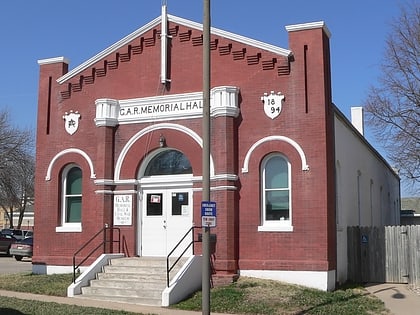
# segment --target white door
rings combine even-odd
[[[142,211],[141,218],[142,218],[140,230],[141,256],[166,256],[176,245],[192,226],[192,190],[188,189],[162,189],[144,190],[142,198]],[[191,242],[192,237],[191,233],[182,244],[179,249],[176,250],[172,256],[177,257],[185,248],[187,243]],[[189,256],[193,252],[191,247],[184,255]]]

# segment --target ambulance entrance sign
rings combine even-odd
[[[216,227],[216,202],[208,201],[202,201],[201,205],[202,225],[204,227]]]

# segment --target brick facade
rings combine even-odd
[[[211,38],[211,87],[237,87],[239,115],[223,114],[211,116],[211,152],[214,169],[211,184],[211,199],[217,202],[217,227],[211,231],[218,236],[212,262],[220,279],[233,279],[242,270],[302,271],[333,272],[336,268],[336,256],[334,154],[334,111],[331,98],[331,81],[328,31],[323,23],[311,23],[289,28],[289,50],[282,49],[224,32],[214,31]],[[190,161],[193,171],[193,215],[191,224],[201,225],[200,209],[202,164],[201,145],[193,135],[201,139],[202,127],[200,117],[139,122],[98,125],[95,102],[100,99],[123,100],[171,96],[202,91],[202,46],[201,31],[194,23],[180,19],[169,18],[168,84],[160,83],[160,21],[148,25],[70,72],[67,61],[59,58],[40,61],[39,97],[38,108],[35,225],[36,240],[32,264],[42,266],[72,266],[72,256],[86,240],[106,225],[113,226],[113,195],[126,191],[133,195],[132,225],[121,227],[128,257],[139,255],[138,233],[141,202],[138,192],[142,190],[138,178],[143,164],[159,147],[159,137],[164,135],[168,147],[181,151]],[[261,164],[265,156],[277,151],[287,157],[291,165],[291,182],[292,232],[258,231],[261,221]],[[61,172],[70,162],[80,166],[83,172],[82,230],[75,232],[59,232],[62,202],[61,191]],[[272,91],[282,93],[285,97],[280,115],[272,120],[264,113],[261,96]],[[77,111],[81,115],[77,131],[71,136],[64,130],[63,114]],[[303,151],[309,170],[305,165],[297,146]],[[199,245],[196,254],[201,254]]]

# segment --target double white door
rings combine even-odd
[[[140,242],[141,246],[139,255],[144,256],[167,256],[170,251],[174,248],[181,239],[192,226],[192,215],[193,211],[192,204],[192,190],[188,189],[150,189],[142,191],[141,209]],[[176,250],[172,256],[176,257],[183,251],[187,243],[191,242],[191,233],[177,250]],[[192,254],[192,247],[184,255],[188,256]]]

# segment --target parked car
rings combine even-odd
[[[16,242],[18,240],[11,235],[0,234],[0,252],[7,255],[10,255],[9,251],[12,244]]]
[[[26,231],[19,229],[8,229],[6,228],[1,230],[1,234],[10,235],[14,236],[16,239],[20,240],[25,238]]]
[[[9,254],[13,256],[17,261],[21,261],[24,257],[32,257],[33,251],[33,237],[28,237],[22,240],[19,240],[11,244],[11,246],[9,250]]]

